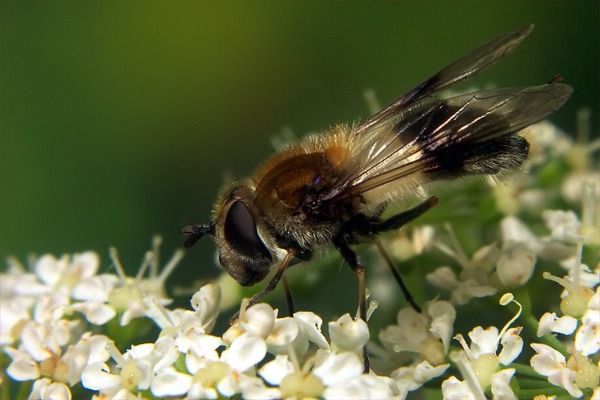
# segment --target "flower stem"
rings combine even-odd
[[[516,370],[516,374],[519,375],[541,380],[546,381],[544,377],[536,372],[531,366],[523,364],[517,363],[511,363],[508,367],[513,368]]]
[[[560,397],[565,395],[566,391],[561,388],[552,386],[552,387],[541,388],[537,389],[530,389],[520,390],[518,393],[518,397],[521,399],[531,399],[538,395],[543,394],[549,396],[556,396]]]

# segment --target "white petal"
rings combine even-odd
[[[519,334],[522,328],[509,328],[501,338],[502,349],[498,356],[499,361],[504,365],[507,365],[511,363],[518,357],[522,350],[523,346],[523,341]]]
[[[215,284],[207,284],[199,289],[193,296],[191,300],[192,307],[196,311],[198,318],[203,322],[201,322],[206,333],[211,332],[218,316],[221,302],[221,291],[219,286]]]
[[[412,307],[403,307],[397,314],[396,321],[397,319],[397,325],[403,329],[406,340],[415,343],[420,343],[425,338],[429,336],[428,327],[428,318],[414,310]]]
[[[431,316],[432,320],[429,330],[434,336],[440,339],[444,345],[444,349],[447,353],[453,331],[453,326],[456,316],[456,312],[453,306],[449,302],[443,301],[431,301],[427,308],[427,313]]]
[[[274,326],[275,320],[275,313],[271,306],[265,303],[261,303],[246,309],[244,321],[240,320],[240,326],[247,332],[264,339],[269,335]]]
[[[517,398],[512,390],[510,386],[510,381],[516,370],[512,369],[505,369],[498,372],[492,377],[491,385],[491,389],[493,396],[494,400],[517,400]]]
[[[254,366],[262,360],[266,354],[267,347],[265,342],[260,338],[250,334],[246,333],[237,338],[228,349],[223,352],[222,356],[227,363],[234,369],[240,372],[242,372]]]
[[[308,337],[311,342],[314,343],[321,348],[326,349],[330,347],[327,341],[321,331],[322,319],[317,315],[311,312],[294,312],[294,318],[298,323],[299,327]]]
[[[493,295],[497,292],[497,289],[491,286],[479,284],[476,280],[469,278],[464,281],[460,282],[459,286],[453,291],[451,297],[451,301],[455,304],[464,305],[474,297],[477,298],[481,298]]]
[[[51,380],[47,378],[40,378],[42,379],[38,379],[33,383],[32,390],[28,398],[28,400],[41,400],[43,395],[43,393],[50,384]]]
[[[548,381],[553,384],[562,387],[568,391],[571,396],[576,397],[581,397],[583,394],[581,390],[577,386],[575,383],[576,376],[575,372],[567,368],[564,368],[557,372],[553,374],[548,377]]]
[[[42,392],[42,400],[70,400],[72,397],[70,390],[65,384],[57,382],[53,382],[45,388]]]
[[[88,363],[90,364],[100,362],[106,362],[110,356],[107,350],[107,346],[108,338],[103,335],[94,335],[89,337],[89,342],[90,350]]]
[[[520,243],[503,250],[503,251],[496,264],[496,269],[500,282],[506,287],[516,287],[525,284],[531,277],[533,273],[535,264],[537,260],[534,252],[524,244]]]
[[[81,380],[83,386],[88,389],[106,391],[104,390],[113,389],[119,387],[121,383],[120,377],[116,375],[110,374],[108,365],[104,363],[95,363],[87,366],[82,373]]]
[[[600,322],[592,322],[588,323],[584,323],[579,329],[575,337],[575,346],[576,350],[583,354],[584,356],[588,356],[594,354],[600,350]],[[591,312],[599,313],[597,310],[593,310]]]
[[[444,400],[476,400],[467,383],[459,380],[456,377],[452,376],[447,379],[443,381],[441,387]]]
[[[82,301],[87,301],[108,302],[108,295],[118,282],[118,277],[111,274],[103,274],[83,280],[73,288],[71,295],[74,299]]]
[[[222,339],[218,337],[209,335],[203,335],[196,337],[191,346],[190,350],[197,355],[205,357],[211,359],[215,359],[213,358],[216,349],[224,344]]]
[[[20,381],[37,379],[40,375],[39,369],[37,363],[27,354],[18,350],[14,350],[8,353],[14,359],[9,365],[7,369],[7,374],[14,379]]]
[[[519,219],[513,216],[507,216],[500,223],[502,240],[503,243],[515,243],[515,242],[524,244],[531,249],[535,251],[537,250],[539,240],[531,230]]]
[[[36,263],[34,268],[37,276],[46,284],[50,286],[54,285],[60,278],[67,266],[66,261],[64,257],[60,260],[57,259],[52,255],[47,254],[39,258]]]
[[[78,311],[85,315],[86,319],[91,323],[97,325],[104,325],[109,321],[116,315],[116,311],[114,309],[103,303],[88,301],[86,302],[71,304],[71,308],[76,311]]]
[[[347,313],[346,313],[336,321],[329,323],[329,331],[332,343],[338,351],[350,351],[355,352],[361,350],[364,345],[369,341],[369,330],[366,322],[361,319],[353,320],[351,316]]]
[[[299,332],[299,328],[298,324],[295,319],[290,317],[280,318],[276,320],[273,329],[267,338],[267,344],[270,346],[286,346],[292,342],[297,337]]]
[[[538,337],[540,337],[547,333],[554,332],[560,333],[565,335],[569,335],[574,332],[577,326],[577,319],[571,316],[567,315],[559,318],[556,313],[552,313],[546,312],[540,319],[537,334]]]
[[[443,266],[426,275],[426,281],[433,286],[448,291],[448,292],[454,290],[458,286],[459,282],[454,271],[450,268],[446,266]]]
[[[32,296],[39,296],[48,293],[52,291],[51,287],[39,282],[36,276],[32,274],[23,274],[17,281],[12,289],[15,295]]]
[[[33,321],[29,321],[24,327],[21,334],[21,346],[35,361],[42,361],[52,356],[47,346],[46,340],[48,337],[48,331],[41,325]],[[55,348],[54,350],[58,353],[59,349]]]
[[[365,399],[388,399],[394,397],[390,386],[391,382],[390,378],[364,374],[354,378],[349,381],[328,387],[323,394],[323,397],[328,400],[341,399],[339,400],[352,399],[360,400]]]
[[[329,386],[341,383],[354,377],[361,375],[363,370],[363,364],[356,354],[349,352],[337,354],[330,353],[323,359],[319,361],[317,366],[313,369],[313,373],[319,377],[326,386]]]
[[[95,275],[100,263],[99,257],[97,253],[90,251],[79,253],[80,254],[75,254],[71,263],[71,267],[78,269],[79,276],[82,280],[91,277]]]
[[[430,380],[442,375],[448,368],[450,364],[444,364],[433,367],[428,361],[421,361],[420,363],[406,367],[401,367],[393,371],[391,375],[398,387],[404,387],[410,391],[418,389],[425,383]]]
[[[555,239],[563,241],[565,240],[569,241],[578,236],[578,231],[581,224],[578,219],[576,214],[572,211],[554,210],[546,210],[542,212],[542,216],[548,228],[552,231],[551,235]]]
[[[287,355],[277,355],[274,360],[267,363],[259,370],[259,374],[265,379],[265,381],[271,385],[278,386],[281,382],[283,378],[289,374],[294,371],[294,366],[289,360]]]
[[[152,393],[157,397],[174,396],[182,395],[188,391],[192,383],[192,376],[178,372],[173,368],[165,368],[156,375],[152,381],[151,388]]]
[[[549,346],[537,343],[532,343],[531,347],[538,353],[531,358],[530,363],[536,372],[542,375],[547,376],[554,374],[563,369],[566,368],[566,361],[564,356],[560,353]]]
[[[496,354],[498,343],[498,328],[491,326],[485,329],[479,326],[478,326],[471,330],[468,335],[472,342],[470,347],[474,358],[476,358],[483,354]]]

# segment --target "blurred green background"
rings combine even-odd
[[[473,84],[522,85],[544,83],[560,72],[576,90],[566,108],[552,117],[564,130],[573,131],[576,110],[584,106],[593,109],[593,130],[597,133],[599,101],[599,1],[557,2],[362,2],[350,1],[318,2],[163,2],[77,1],[41,2],[1,0],[0,7],[0,256],[14,255],[23,260],[29,253],[60,253],[93,249],[99,251],[108,266],[107,247],[114,244],[129,267],[135,269],[156,232],[164,236],[166,254],[181,243],[179,231],[185,223],[207,221],[213,201],[226,175],[244,176],[273,151],[269,140],[287,125],[299,134],[326,128],[338,122],[355,121],[369,115],[362,94],[371,87],[386,104],[449,62],[492,37],[528,23],[536,23],[535,31],[512,56],[473,80]],[[213,243],[208,240],[199,244],[184,260],[173,284],[215,274]]]

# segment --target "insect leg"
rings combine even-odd
[[[253,296],[248,303],[247,308],[251,307],[259,302],[266,295],[274,290],[279,282],[294,256],[293,251],[289,251],[279,265],[278,269],[267,285]],[[230,319],[230,325],[232,325],[238,320],[239,316],[239,312],[236,312]]]
[[[438,203],[438,197],[432,196],[420,204],[413,208],[395,215],[384,221],[374,224],[371,228],[372,233],[376,234],[387,231],[398,229],[420,216]]]
[[[282,278],[285,292],[288,309],[288,314],[291,318],[292,317],[294,313],[294,303],[291,291],[288,283],[287,276],[285,275],[284,274]]]
[[[412,307],[416,311],[420,313],[421,309],[414,299],[408,288],[404,282],[400,274],[394,265],[391,259],[385,250],[382,243],[378,238],[374,242],[385,261],[386,265],[388,266],[394,277],[399,285],[405,299]]]
[[[359,309],[360,318],[367,323],[366,310],[366,296],[365,273],[365,268],[360,264],[356,255],[352,249],[348,245],[346,241],[340,237],[334,239],[334,244],[344,259],[356,274],[358,281]],[[366,345],[363,348],[364,372],[368,373],[370,369],[369,364],[368,351]]]

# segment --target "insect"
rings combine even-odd
[[[278,267],[268,284],[249,301],[252,306],[273,289],[283,277],[287,289],[284,273],[291,264],[310,259],[317,248],[332,244],[358,277],[360,317],[366,321],[365,269],[350,246],[362,242],[374,242],[383,254],[409,302],[418,309],[376,237],[381,233],[397,229],[418,217],[438,202],[437,197],[431,197],[415,207],[385,219],[381,215],[393,199],[409,196],[424,183],[470,175],[499,174],[516,168],[527,158],[529,143],[516,132],[544,118],[562,106],[572,93],[572,87],[555,81],[537,86],[482,90],[447,98],[440,97],[441,91],[472,76],[514,50],[534,27],[528,26],[494,39],[447,66],[359,125],[339,125],[321,134],[308,136],[284,149],[260,166],[254,175],[225,189],[215,204],[211,222],[186,226],[182,231],[186,247],[190,247],[202,236],[208,234],[215,238],[221,266],[241,285],[250,286],[264,280],[274,265]],[[368,364],[365,349],[365,369]]]

